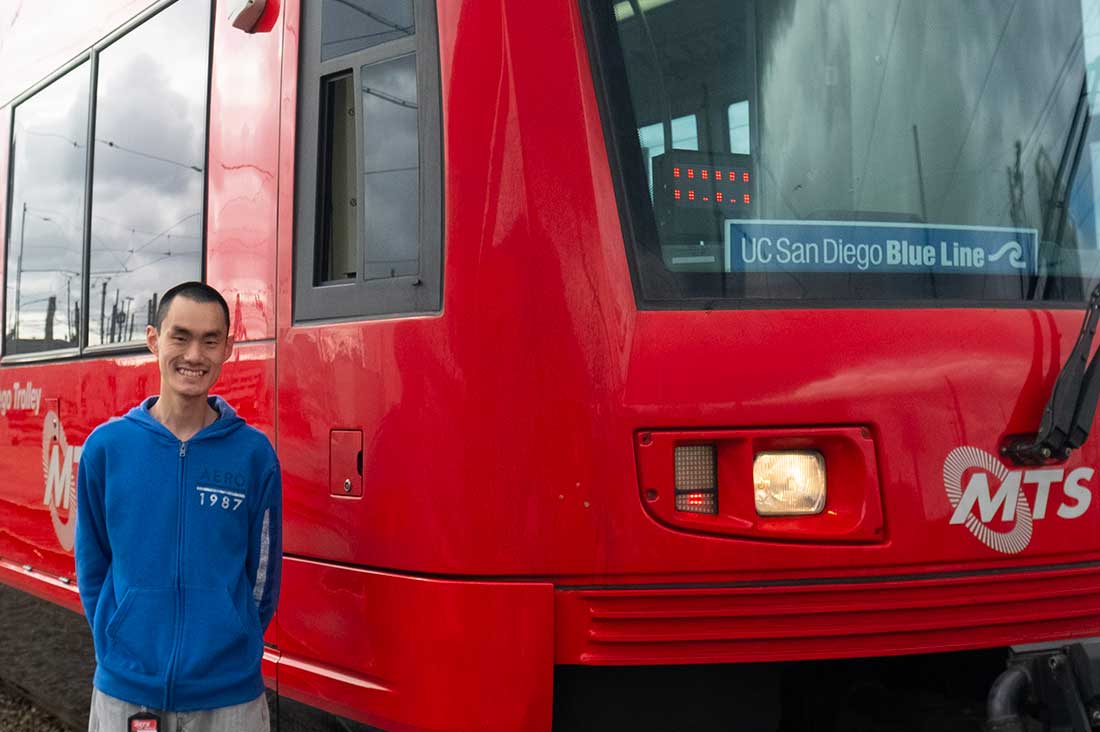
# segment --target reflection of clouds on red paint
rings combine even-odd
[[[246,135],[237,125],[211,125],[208,134],[209,161],[206,281],[222,293],[231,308],[233,334],[236,338],[257,340],[275,337],[275,320],[272,308],[263,305],[274,302],[276,275],[274,243],[278,236],[276,211],[279,192],[276,176],[279,170],[279,137],[281,69],[279,63],[282,33],[261,31],[281,21],[281,3],[269,0],[253,34],[244,34],[219,17],[214,25],[213,58],[233,59],[232,63],[214,63],[211,79],[210,119],[248,120]]]
[[[951,525],[965,524],[972,534],[988,547],[1002,553],[1017,554],[1028,547],[1033,531],[1033,522],[1051,517],[1073,520],[1082,516],[1091,504],[1092,494],[1088,484],[1096,474],[1093,468],[1079,467],[1069,471],[1060,467],[1040,467],[1024,470],[1009,470],[994,455],[974,447],[965,446],[953,449],[944,462],[944,483],[948,498],[954,510],[950,520]]]

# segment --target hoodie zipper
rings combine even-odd
[[[172,651],[169,659],[164,700],[164,709],[172,709],[174,675],[182,634],[182,623],[184,615],[184,595],[182,581],[183,529],[184,495],[184,466],[187,449],[187,442],[180,441],[179,446],[178,479],[177,542],[177,559],[176,586],[177,598],[174,627],[174,637]]]

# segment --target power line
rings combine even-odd
[[[95,141],[112,149],[117,150],[133,155],[202,173],[204,169],[200,166],[180,161],[135,149],[104,138],[95,138]],[[25,134],[36,136],[57,138],[62,140],[76,148],[81,149],[85,147],[83,143],[59,133],[45,132],[30,130],[24,130]]]
[[[203,169],[199,166],[186,163],[130,148],[117,143],[113,141],[100,138],[95,138],[96,142],[121,151],[137,156],[157,161],[202,173]]]
[[[54,133],[29,130],[22,130],[26,134],[34,136],[58,138],[66,142],[76,148],[81,149],[85,148],[85,145],[72,138],[70,138],[60,133]]]
[[[106,217],[101,215],[93,214],[92,218],[112,224],[133,234],[139,234],[149,236],[156,236],[158,232],[136,228],[130,224]],[[28,211],[34,211],[44,215],[64,219],[72,226],[73,225],[68,214],[48,209],[28,205]],[[172,239],[201,239],[200,235],[183,234],[177,233],[175,234],[164,234],[165,238]],[[93,238],[97,238],[93,229]]]
[[[92,218],[110,223],[133,234],[139,234],[149,236],[158,234],[154,231],[139,229],[123,222],[99,215],[93,214]],[[167,234],[165,238],[190,239],[197,239],[202,238],[198,235],[182,234]]]
[[[169,232],[169,231],[185,221],[200,216],[202,212],[198,211],[188,215],[180,219],[154,236],[143,244],[135,249],[131,256],[131,258],[139,252]]]
[[[415,29],[415,24],[407,27],[401,25],[378,14],[374,13],[359,6],[349,0],[333,0],[351,9],[380,24],[410,36]]]
[[[345,38],[334,39],[322,42],[322,47],[331,46],[344,43],[349,43],[355,41],[368,39],[380,36],[389,35],[395,32],[394,30],[387,30],[378,32],[358,35]]]

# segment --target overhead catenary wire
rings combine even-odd
[[[403,26],[379,14],[366,9],[349,0],[333,0],[336,2],[347,7],[360,14],[382,25],[403,33],[410,36],[415,31],[415,25]]]
[[[139,157],[156,161],[201,173],[205,171],[201,166],[139,150],[108,139],[96,137],[95,142],[113,149]],[[61,139],[76,148],[83,149],[86,145],[61,133],[24,129],[21,133],[35,136]]]

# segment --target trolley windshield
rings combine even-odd
[[[878,301],[893,305],[1020,305],[1036,301],[1080,303],[1100,277],[1100,126],[1094,116],[1100,112],[1100,0],[1058,0],[1044,3],[941,0],[591,0],[587,2],[627,241],[640,302],[651,307],[852,306]]]

